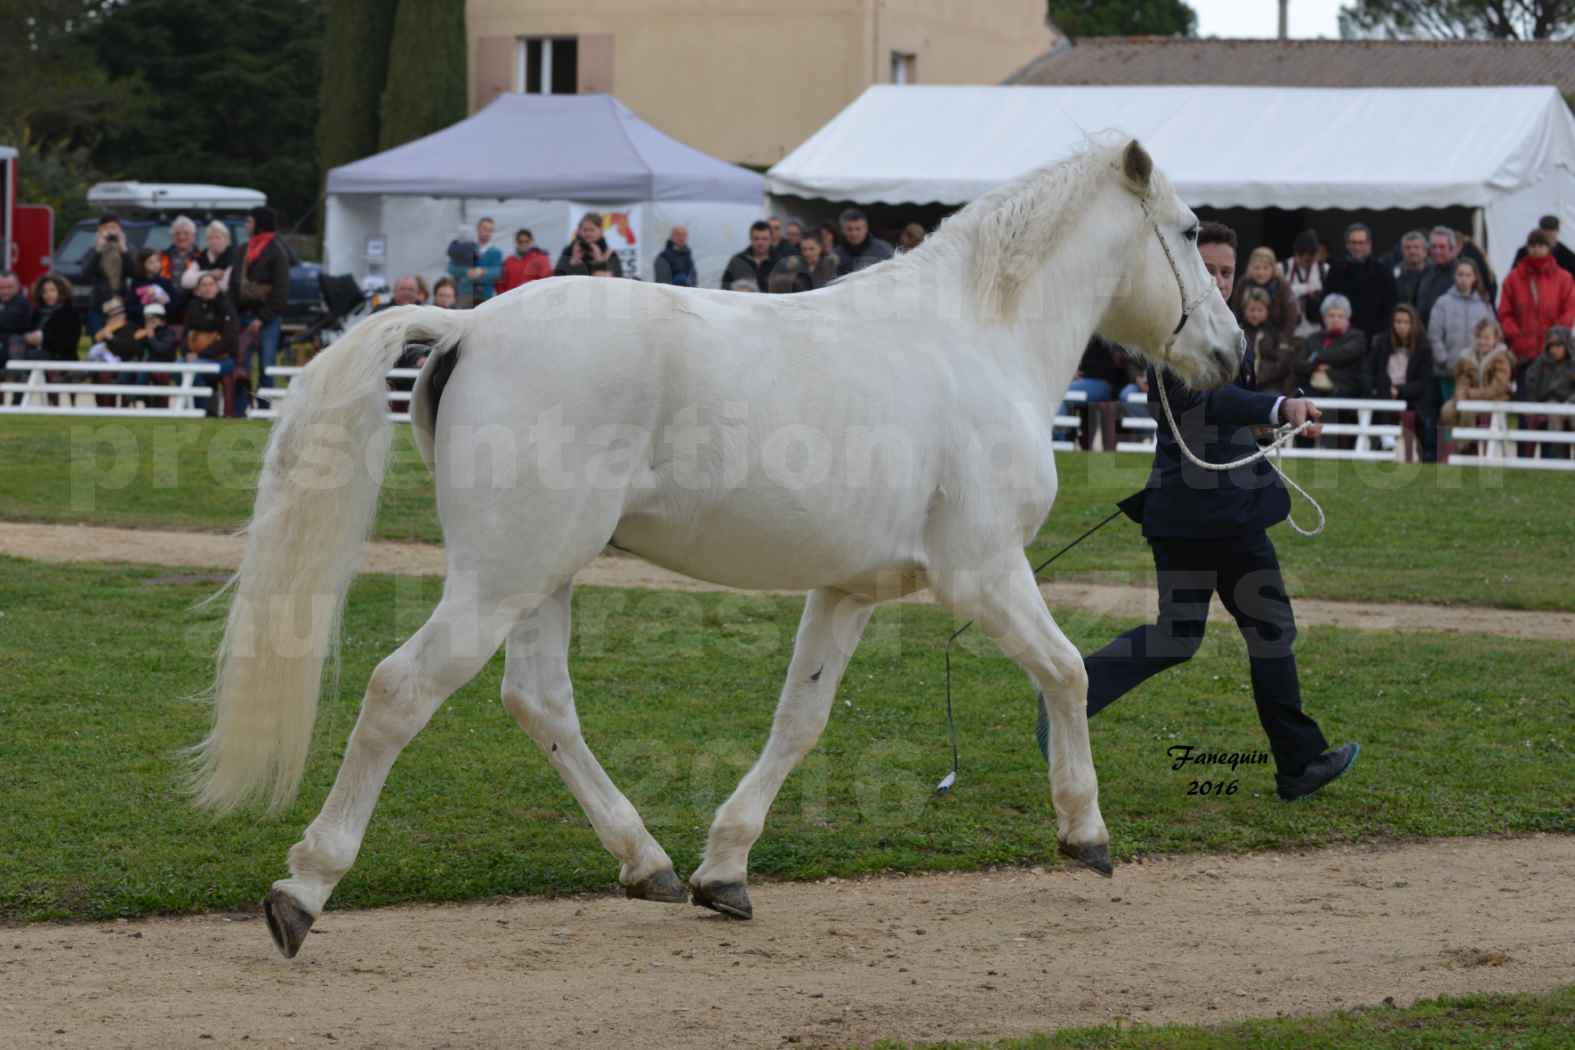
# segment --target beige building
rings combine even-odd
[[[716,157],[762,167],[780,160],[873,83],[998,83],[1051,46],[1045,0],[692,0],[467,0],[472,112],[505,91],[568,93],[610,92],[659,129]]]

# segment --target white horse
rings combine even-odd
[[[368,319],[314,360],[294,383],[272,432],[218,666],[213,731],[196,749],[198,803],[220,811],[260,800],[278,808],[294,798],[306,761],[325,660],[334,650],[338,616],[370,530],[390,437],[384,375],[410,340],[434,344],[412,398],[413,435],[434,477],[448,560],[443,596],[428,622],[375,669],[333,789],[264,902],[270,929],[283,954],[292,957],[356,854],[394,760],[443,703],[507,643],[503,704],[556,768],[612,855],[629,898],[698,904],[748,919],[747,859],[780,786],[822,733],[842,674],[876,603],[926,586],[958,617],[975,619],[1025,671],[1046,699],[1054,728],[1050,784],[1061,851],[1107,875],[1112,871],[1087,731],[1085,671],[1079,654],[1048,613],[1024,555],[1057,495],[1052,420],[1095,330],[1164,364],[1196,388],[1218,387],[1236,375],[1243,337],[1193,245],[1197,221],[1137,142],[1102,144],[988,194],[953,216],[917,250],[810,294],[763,297],[585,277],[536,282],[467,313],[407,306]],[[703,863],[686,884],[582,739],[568,672],[571,580],[610,543],[692,577],[735,587],[809,590],[786,681],[763,753],[713,819]]]

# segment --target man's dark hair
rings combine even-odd
[[[1320,245],[1320,241],[1315,230],[1307,229],[1297,235],[1293,243],[1293,254],[1317,253]]]
[[[1541,229],[1535,229],[1529,233],[1525,243],[1528,248],[1538,245],[1551,248],[1552,242],[1547,232]]]
[[[1545,231],[1556,232],[1560,231],[1560,221],[1557,215],[1548,214],[1541,217],[1538,222],[1538,228]]]
[[[1366,224],[1361,222],[1353,222],[1346,227],[1344,237],[1347,242],[1352,234],[1359,231],[1367,234],[1370,242],[1373,240],[1370,227]]]
[[[768,222],[764,220],[758,220],[750,225],[750,233],[758,231],[770,232],[770,226]]]
[[[121,221],[118,215],[114,213],[107,212],[100,215],[96,223],[100,227],[113,223],[120,223]]]
[[[535,240],[533,232],[527,228],[522,228],[516,231],[515,238],[517,239],[521,236],[525,236],[530,237],[533,241]]]
[[[251,209],[249,213],[254,222],[255,232],[259,234],[277,232],[277,213],[271,208],[267,206],[259,206]]]
[[[852,221],[867,221],[867,216],[860,208],[850,207],[841,212],[839,216],[839,223],[846,223]]]
[[[1234,252],[1238,252],[1238,239],[1234,229],[1222,223],[1211,221],[1201,222],[1198,230],[1197,243],[1199,247],[1211,244],[1227,244]]]

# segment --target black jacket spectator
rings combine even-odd
[[[1424,328],[1428,324],[1434,304],[1453,287],[1457,260],[1452,259],[1444,265],[1430,264],[1423,270],[1417,285],[1416,296],[1412,301],[1421,316]]]
[[[1321,393],[1331,397],[1353,398],[1367,396],[1367,375],[1366,371],[1367,339],[1363,331],[1353,326],[1337,336],[1322,330],[1306,337],[1295,363],[1295,372],[1299,381],[1315,395]],[[1327,365],[1333,389],[1329,391],[1316,391],[1310,387],[1311,378],[1318,365]]]
[[[755,281],[760,292],[768,292],[770,288],[770,276],[778,261],[774,255],[769,254],[762,260],[756,260],[750,250],[746,249],[735,254],[729,261],[722,275],[720,286],[723,290],[731,290],[738,281]]]
[[[838,271],[840,275],[845,275],[868,267],[893,257],[895,253],[891,244],[871,234],[856,246],[843,242],[838,244],[837,251],[839,262]]]
[[[1324,284],[1324,294],[1342,294],[1352,303],[1351,327],[1365,332],[1385,330],[1396,304],[1396,284],[1391,269],[1372,256],[1358,261],[1348,256],[1331,266]]]
[[[237,250],[237,264],[232,267],[229,293],[232,301],[241,309],[255,314],[257,318],[265,323],[283,315],[287,309],[290,277],[290,258],[282,243],[276,238],[272,238],[254,255],[251,242]],[[260,301],[248,302],[241,293],[243,268],[248,279],[254,283],[268,285],[267,295]]]
[[[655,265],[655,282],[691,287],[697,285],[697,274],[692,252],[688,245],[677,247],[670,238],[663,251],[658,255]]]
[[[1433,267],[1430,263],[1418,269],[1406,269],[1402,266],[1395,275],[1397,304],[1403,303],[1416,305],[1418,301],[1418,292],[1424,279]]]
[[[1424,335],[1408,355],[1404,383],[1399,386],[1399,399],[1404,400],[1411,411],[1422,409],[1433,388],[1431,381],[1433,375],[1431,349]],[[1383,332],[1372,340],[1366,363],[1366,388],[1371,397],[1388,401],[1393,384],[1389,372],[1389,361],[1393,351],[1392,335]]]
[[[0,302],[0,352],[3,352],[13,338],[18,339],[33,329],[31,322],[33,308],[26,293],[17,281],[16,294],[11,298]],[[16,281],[14,275],[11,280]]]
[[[62,299],[53,306],[47,306],[34,302],[28,332],[39,332],[41,336],[39,347],[28,347],[28,353],[50,360],[74,361],[79,359],[79,344],[84,321],[69,300],[69,284]]]
[[[194,294],[188,300],[184,317],[185,333],[185,350],[205,360],[215,361],[234,357],[238,349],[239,321],[227,296],[221,293],[210,299],[203,299]]]
[[[1079,363],[1078,372],[1080,377],[1101,380],[1109,384],[1114,395],[1118,395],[1127,381],[1126,353],[1120,346],[1095,334],[1089,341]]]
[[[589,275],[591,254],[589,250],[591,245],[577,236],[561,252],[554,270],[554,275]],[[600,238],[595,243],[595,247],[606,254],[608,267],[611,277],[623,277],[622,261],[617,252],[610,250],[605,238]],[[574,250],[576,243],[581,247],[581,261],[574,260]]]

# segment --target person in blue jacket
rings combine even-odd
[[[1317,723],[1303,710],[1294,653],[1295,622],[1275,551],[1266,530],[1289,516],[1289,497],[1279,477],[1263,459],[1227,472],[1206,471],[1184,460],[1157,399],[1162,376],[1148,369],[1148,402],[1159,431],[1148,486],[1119,505],[1139,525],[1153,552],[1159,585],[1159,622],[1134,628],[1084,659],[1088,678],[1088,714],[1094,715],[1150,677],[1191,658],[1202,643],[1211,596],[1217,592],[1247,641],[1252,685],[1258,713],[1277,766],[1277,794],[1287,801],[1309,796],[1350,768],[1360,748],[1353,742],[1332,751]],[[1321,413],[1309,400],[1256,391],[1255,361],[1249,347],[1236,382],[1210,392],[1191,391],[1167,371],[1163,373],[1164,388],[1189,448],[1208,463],[1232,462],[1258,450],[1251,428],[1318,419]],[[1197,246],[1227,303],[1235,277],[1236,235],[1219,223],[1203,223]],[[1316,437],[1317,423],[1306,433]]]

